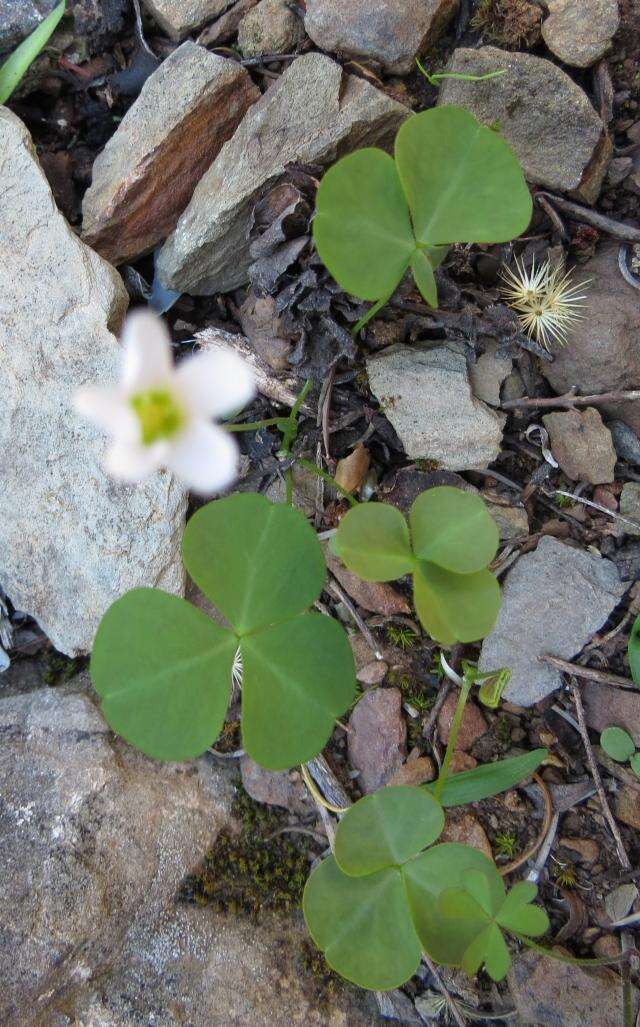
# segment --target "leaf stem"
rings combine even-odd
[[[315,474],[334,487],[338,493],[348,500],[351,506],[355,506],[359,505],[357,500],[334,479],[334,478],[311,461],[301,458],[295,458],[296,463]]]
[[[436,799],[439,799],[447,779],[452,758],[455,751],[456,744],[464,710],[471,688],[471,684],[464,677],[460,686],[460,692],[453,719],[451,724],[447,746],[440,774],[435,785],[433,794]]]
[[[355,338],[370,319],[372,319],[381,308],[387,304],[394,292],[376,301],[356,324],[351,330],[351,335]]]
[[[276,417],[259,421],[240,423],[228,423],[220,425],[227,431],[232,432],[257,431],[263,428],[276,425],[281,426],[283,432],[289,418]]]

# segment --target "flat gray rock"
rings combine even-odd
[[[23,122],[5,108],[0,108],[0,168],[4,192],[0,211],[0,399],[0,584],[16,607],[34,616],[57,649],[70,655],[89,652],[99,620],[112,601],[134,586],[156,585],[172,593],[183,591],[183,573],[179,552],[186,502],[183,491],[169,475],[158,475],[140,487],[126,487],[109,480],[98,466],[105,439],[78,419],[70,407],[74,389],[88,383],[107,384],[117,381],[118,343],[112,331],[118,331],[129,299],[117,272],[76,237],[57,209]]]
[[[413,70],[416,58],[437,41],[459,8],[459,0],[346,0],[306,0],[305,28],[310,38],[324,50],[373,59],[381,63],[388,72],[404,75]]]
[[[574,386],[582,395],[599,394],[611,391],[640,389],[640,304],[638,291],[626,282],[619,272],[618,261],[619,243],[604,243],[597,253],[575,274],[575,283],[590,280],[582,291],[586,295],[582,312],[585,317],[573,326],[566,345],[554,349],[554,363],[541,361],[541,370],[557,394],[564,394]],[[640,401],[599,404],[598,410],[623,422],[636,433],[640,433]]]
[[[611,40],[618,28],[620,19],[617,0],[548,0],[547,5],[549,14],[542,26],[542,37],[552,53],[566,64],[582,68],[589,67],[597,62],[610,48]]]
[[[602,627],[628,587],[622,583],[615,565],[610,561],[567,545],[546,535],[540,541],[536,550],[521,557],[507,575],[502,592],[502,605],[494,631],[483,641],[479,667],[482,672],[505,667],[511,670],[512,677],[504,692],[505,699],[525,707],[533,705],[561,686],[562,679],[559,671],[537,658],[545,653],[569,660],[580,651],[598,629]]]
[[[229,0],[143,0],[144,5],[160,26],[172,39],[179,41],[189,34],[198,30],[225,10],[229,4]]]
[[[566,475],[575,482],[584,481],[593,484],[613,483],[617,458],[610,431],[603,423],[600,412],[594,407],[551,412],[544,415],[542,421],[549,434],[551,452]]]
[[[474,397],[470,385],[466,360],[462,354],[446,347],[422,350],[416,347],[393,346],[367,359],[367,370],[371,389],[397,433],[409,458],[435,460],[445,470],[482,469],[496,458],[499,452],[505,418]]]
[[[113,264],[124,263],[150,251],[172,231],[191,198],[194,188],[232,134],[246,111],[261,95],[244,68],[236,62],[214,54],[188,40],[174,51],[146,81],[139,96],[132,105],[94,163],[91,185],[83,198],[83,239]]]
[[[331,58],[315,53],[298,58],[250,109],[233,135],[196,188],[192,200],[159,255],[158,270],[163,283],[170,288],[197,295],[228,291],[248,282],[249,252],[248,229],[255,201],[283,175],[289,162],[329,164],[346,152],[365,146],[390,144],[409,110],[360,78],[348,75]]]
[[[446,70],[458,74],[483,75],[500,69],[507,73],[482,82],[446,79],[442,82],[438,103],[463,106],[485,124],[499,123],[501,131],[518,156],[527,179],[531,183],[574,194],[587,202],[595,202],[612,153],[612,145],[606,134],[604,125],[583,90],[563,71],[551,61],[525,53],[509,52],[486,45],[476,50],[463,48],[455,50]]]
[[[25,692],[0,698],[2,801],[0,809],[0,853],[4,882],[0,897],[0,1022],[6,1027],[68,1027],[72,1024],[99,1027],[175,1027],[179,1024],[271,1027],[276,1024],[365,1026],[378,1023],[370,999],[338,987],[329,995],[300,965],[306,931],[299,921],[274,918],[258,924],[237,914],[219,915],[211,908],[183,904],[177,898],[182,882],[199,865],[220,831],[234,824],[231,813],[238,767],[207,757],[181,764],[156,762],[134,751],[110,732],[94,702],[86,674],[66,686],[33,689],[28,678]]]
[[[21,42],[28,34],[34,30],[47,15],[51,13],[58,4],[59,0],[3,0],[0,4],[0,52],[11,49]]]

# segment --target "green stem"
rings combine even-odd
[[[351,506],[355,506],[359,505],[357,500],[350,493],[337,483],[333,477],[313,463],[303,458],[295,458],[296,462],[322,479],[335,488],[338,493],[348,500]]]
[[[281,446],[278,453],[279,456],[285,456],[289,454],[292,445],[295,440],[298,428],[297,421],[297,417],[303,402],[312,387],[311,379],[307,379],[291,410],[289,417],[284,421],[283,436]]]
[[[582,966],[591,967],[615,965],[626,962],[632,953],[622,953],[616,957],[584,958],[566,956],[559,953],[535,942],[530,938],[515,931],[510,931],[522,944],[540,954],[556,960],[568,965]]]
[[[262,428],[276,425],[280,426],[286,426],[288,418],[277,417],[254,422],[236,423],[229,423],[220,425],[227,431],[232,432],[255,431],[262,429]],[[281,430],[285,431],[284,427]]]
[[[453,719],[451,724],[448,742],[440,774],[436,782],[433,793],[435,798],[439,799],[449,774],[449,768],[454,754],[465,705],[471,689],[471,683],[464,678],[463,679]]]
[[[351,335],[355,338],[372,317],[390,300],[393,292],[382,298],[375,302],[351,330]]]

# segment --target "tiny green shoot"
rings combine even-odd
[[[57,6],[16,49],[9,57],[0,68],[0,104],[4,104],[14,91],[29,67],[47,43],[65,13],[65,0],[61,0]]]

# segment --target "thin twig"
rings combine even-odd
[[[449,991],[441,976],[437,967],[426,952],[422,952],[422,958],[435,979],[446,1002],[455,1020],[459,1027],[467,1027],[467,1022],[464,1018],[458,1004]]]
[[[577,220],[590,225],[618,240],[625,242],[640,242],[640,229],[635,228],[607,217],[592,210],[581,206],[563,198],[547,192],[539,192],[535,198],[544,197],[562,211],[572,216]]]
[[[143,30],[142,19],[139,0],[133,0],[133,4],[135,15],[136,29],[136,33],[139,43],[154,60],[159,61],[155,54],[146,41]]]
[[[535,772],[532,777],[540,789],[542,793],[545,806],[545,811],[543,824],[541,829],[533,843],[527,849],[523,854],[499,870],[500,876],[505,876],[514,872],[534,855],[538,851],[545,841],[552,823],[554,814],[551,796],[544,780]]]
[[[575,675],[576,677],[599,682],[626,689],[637,691],[637,687],[634,682],[628,679],[614,674],[589,667],[585,667],[572,663],[549,654],[544,654],[537,659],[550,664],[565,673]]]
[[[440,711],[446,700],[453,683],[446,677],[442,683],[434,704],[423,727],[423,736],[425,740],[430,741],[430,737],[435,725]]]
[[[327,838],[319,833],[309,828],[293,825],[286,825],[269,834],[264,840],[266,844],[275,838],[285,833],[293,833],[306,835],[311,837],[320,844],[326,845]]]
[[[625,517],[599,503],[584,498],[576,493],[569,492],[561,489],[556,489],[554,494],[564,496],[588,507],[595,509],[617,521],[628,524],[640,531],[640,523],[634,520]]]
[[[344,604],[356,623],[367,643],[374,653],[377,660],[382,660],[383,656],[378,647],[374,637],[351,601],[347,595],[335,579],[330,575],[325,589],[330,592],[340,601]]]
[[[586,753],[589,766],[604,815],[608,823],[615,841],[618,858],[625,870],[631,870],[631,864],[627,854],[615,819],[610,809],[591,743],[588,734],[581,694],[575,677],[568,675],[570,685],[576,709],[579,727]]]
[[[577,396],[574,390],[570,391],[560,396],[554,397],[525,398],[504,401],[501,405],[501,409],[507,410],[519,408],[561,407],[570,410],[576,406],[591,406],[600,403],[631,401],[640,400],[640,390],[618,391],[611,391],[606,393],[583,396]]]

